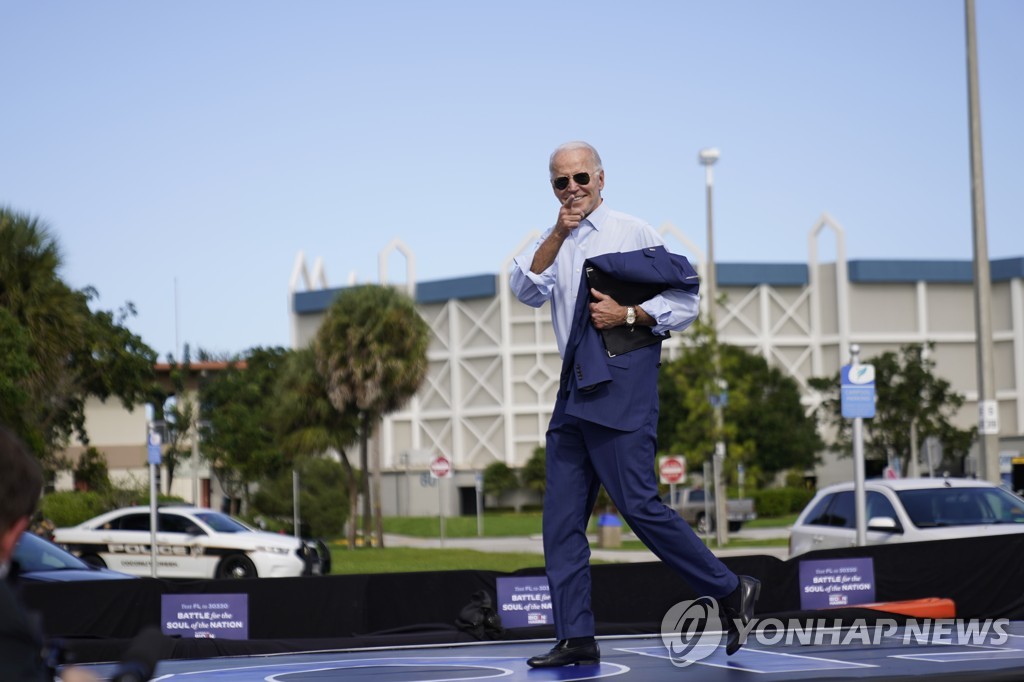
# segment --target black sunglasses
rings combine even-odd
[[[583,172],[572,175],[572,180],[576,182],[577,185],[584,186],[589,184],[591,177],[589,173],[585,172]],[[569,177],[565,176],[555,178],[552,182],[553,186],[558,190],[563,190],[567,188],[569,184]]]

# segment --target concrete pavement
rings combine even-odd
[[[540,534],[528,536],[497,537],[445,538],[443,547],[470,549],[487,552],[543,553],[542,538]],[[592,558],[603,561],[625,563],[659,561],[657,557],[647,549],[604,549],[596,546],[597,535],[592,535]],[[385,534],[385,547],[441,548],[442,544],[440,538],[424,538],[389,534]],[[712,545],[712,550],[717,556],[766,555],[776,556],[782,559],[788,558],[788,547],[751,547],[732,549],[717,549]],[[789,538],[789,528],[771,528],[746,529],[730,534],[730,538],[741,539],[762,539]],[[636,540],[635,536],[624,532],[622,540]]]

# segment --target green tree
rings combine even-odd
[[[731,479],[739,464],[743,464],[753,481],[767,480],[778,472],[794,467],[812,467],[823,444],[817,433],[815,419],[804,414],[797,382],[776,367],[770,366],[764,358],[734,346],[718,344],[722,380],[726,382],[728,399],[723,408],[724,438],[728,445],[725,471]],[[714,412],[710,397],[723,391],[715,382],[712,331],[705,325],[698,323],[693,328],[692,343],[685,347],[680,357],[663,365],[659,378],[660,418],[658,428],[659,448],[662,452],[685,455],[689,471],[699,471],[715,448]]]
[[[199,427],[199,397],[195,394],[190,394],[185,386],[192,369],[190,345],[185,344],[181,363],[172,356],[167,357],[171,390],[170,394],[163,394],[155,406],[154,415],[157,420],[164,421],[166,428],[166,435],[163,442],[162,462],[166,472],[166,493],[170,494],[176,469],[181,460],[191,457],[192,439],[196,437]]]
[[[516,490],[520,485],[519,479],[515,471],[504,462],[496,461],[488,465],[483,472],[483,489],[486,494],[498,497],[505,493]]]
[[[318,369],[325,378],[328,397],[339,412],[344,412],[354,406],[360,414],[360,467],[364,474],[368,471],[368,441],[380,419],[385,415],[400,408],[418,389],[426,373],[427,365],[426,352],[429,341],[429,327],[416,310],[410,298],[390,287],[365,285],[343,290],[335,299],[326,314],[313,344]],[[381,521],[379,491],[373,497],[373,515],[378,547],[383,546],[383,530]],[[364,484],[364,537],[370,537],[371,517],[369,486]]]
[[[264,478],[272,477],[291,467],[280,444],[279,434],[273,425],[278,381],[289,352],[282,348],[252,348],[239,361],[229,362],[227,369],[212,376],[199,387],[204,425],[202,431],[203,452],[220,484],[230,496],[244,499],[247,504],[251,503],[252,484]]]
[[[355,519],[357,515],[356,507],[361,479],[346,455],[345,448],[358,440],[359,412],[351,406],[344,411],[337,411],[328,397],[324,377],[317,371],[315,358],[311,349],[307,348],[289,353],[279,380],[272,414],[275,427],[281,435],[281,447],[293,456],[317,456],[326,453],[336,453],[340,460],[346,492],[342,498],[348,505],[335,508],[335,512],[340,525],[350,518],[347,536],[349,549],[356,549]]]
[[[825,446],[818,432],[815,418],[807,413],[802,403],[799,385],[794,379],[775,366],[770,366],[762,356],[752,354],[736,347],[726,346],[730,402],[736,394],[734,409],[725,408],[727,417],[736,421],[736,438],[744,440],[744,450],[749,453],[746,464],[763,473],[766,479],[788,469],[810,469],[818,462],[818,454]]]
[[[935,362],[930,358],[935,343],[904,344],[898,352],[888,351],[862,362],[875,366],[876,413],[874,418],[864,420],[865,458],[886,461],[891,457],[899,457],[902,471],[906,472],[911,450],[912,431],[916,430],[919,443],[929,436],[937,436],[943,444],[945,460],[962,464],[976,435],[977,428],[959,429],[951,422],[964,402],[964,396],[953,390],[949,381],[935,375]],[[852,420],[841,417],[840,376],[838,372],[834,376],[813,378],[809,384],[823,396],[819,408],[822,420],[832,426],[835,432],[833,446],[848,454],[852,451]]]
[[[542,446],[537,446],[521,471],[521,479],[523,484],[527,489],[535,491],[543,495],[546,490],[546,449]]]
[[[74,480],[76,488],[83,485],[85,489],[105,494],[111,487],[106,457],[96,448],[90,446],[81,456],[74,469]]]
[[[343,485],[345,474],[340,463],[318,457],[301,457],[294,461],[295,470],[299,472],[300,492],[299,507],[303,524],[308,525],[309,533],[317,537],[333,537],[341,534],[344,517],[338,514],[337,510],[346,508],[346,491]],[[285,471],[273,478],[262,480],[253,500],[253,506],[256,511],[266,516],[291,521],[293,509],[293,485],[292,472]]]
[[[658,444],[660,452],[685,455],[688,471],[699,471],[714,450],[716,440],[714,430],[715,417],[709,396],[720,392],[715,385],[714,360],[711,329],[698,320],[691,329],[691,343],[684,348],[681,356],[670,362],[663,363],[659,376],[658,388],[660,408],[658,428]],[[736,427],[735,421],[726,419],[724,437],[730,442],[735,439]],[[728,453],[730,457],[736,457],[737,451],[730,446]],[[728,354],[722,349],[721,356]]]
[[[6,308],[0,307],[0,421],[21,435],[32,450],[38,454],[46,451],[46,444],[42,434],[34,420],[29,383],[36,365],[31,354],[31,340],[28,332]]]
[[[58,275],[63,259],[56,239],[41,220],[0,206],[0,324],[4,353],[0,354],[0,393],[17,398],[17,402],[0,402],[0,419],[14,426],[50,472],[67,465],[57,458],[73,434],[88,445],[84,409],[89,396],[105,400],[116,396],[128,411],[149,400],[154,392],[156,354],[123,324],[136,312],[129,302],[117,313],[89,308],[97,293],[93,288],[72,289]]]

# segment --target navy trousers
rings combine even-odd
[[[599,488],[602,482],[616,507],[635,534],[663,561],[673,569],[698,593],[719,599],[734,592],[739,580],[707,547],[680,516],[659,499],[655,473],[656,429],[658,410],[655,402],[650,419],[637,431],[619,431],[564,414],[565,403],[561,395],[556,403],[546,438],[546,490],[544,500],[543,531],[546,571],[550,587],[557,639],[595,635],[594,617],[591,606],[590,550],[586,532]]]

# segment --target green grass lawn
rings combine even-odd
[[[528,553],[498,553],[461,549],[387,547],[383,549],[361,548],[349,551],[341,539],[330,543],[332,558],[332,574],[368,574],[386,572],[411,572],[466,569],[471,570],[492,570],[506,572],[527,568],[543,566],[543,555]],[[541,533],[541,512],[496,512],[484,514],[484,537],[504,537],[537,535]],[[439,519],[435,517],[388,517],[383,519],[385,532],[416,537],[435,538],[439,537]],[[477,537],[476,517],[453,517],[446,519],[446,537]],[[786,546],[788,541],[784,538],[764,540],[740,539],[733,537],[726,547],[731,549]],[[753,528],[784,527],[792,524],[795,515],[773,519],[760,519],[745,526]],[[627,550],[643,550],[642,542],[630,540],[623,543],[621,548]],[[596,526],[592,526],[591,531],[596,532]]]
[[[383,549],[359,548],[350,552],[343,544],[331,543],[332,567],[331,575],[415,572],[453,570],[487,570],[510,572],[523,568],[543,567],[543,555],[530,553],[493,553],[458,548],[446,549],[434,549],[387,547]],[[727,544],[728,549],[786,546],[787,539],[769,540],[733,540]],[[645,550],[641,542],[631,540],[622,542],[621,550]],[[598,560],[592,560],[593,564],[606,563]]]
[[[541,512],[493,512],[484,514],[483,537],[503,537],[536,535],[541,533]],[[415,537],[439,537],[439,519],[435,517],[384,517],[383,522],[384,532]],[[446,537],[477,537],[477,520],[475,516],[446,517]],[[797,515],[793,514],[788,516],[769,518],[760,518],[745,524],[743,528],[758,528],[787,527],[792,525]]]
[[[484,537],[502,537],[535,535],[541,533],[541,512],[501,512],[485,513],[483,525]],[[439,517],[384,517],[383,524],[385,532],[416,537],[439,537]],[[477,537],[477,520],[475,516],[459,516],[446,518],[446,537]]]
[[[453,570],[489,570],[509,572],[524,568],[543,567],[543,556],[539,554],[521,553],[494,553],[460,549],[386,548],[382,549],[362,548],[351,551],[343,546],[331,545],[332,575],[347,574],[366,574]]]
[[[768,539],[738,539],[732,538],[726,543],[725,548],[730,549],[735,549],[773,547],[784,547],[788,546],[788,538]],[[637,540],[627,540],[622,542],[621,549],[626,550],[643,550],[647,548],[643,543]],[[709,545],[713,550],[716,546],[713,539]],[[595,543],[591,547],[598,548]]]
[[[756,529],[757,528],[766,528],[789,527],[793,525],[799,514],[795,513],[777,517],[759,518],[744,524],[744,528]]]

